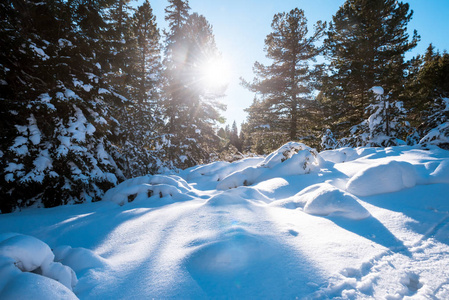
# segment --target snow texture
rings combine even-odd
[[[328,215],[337,216],[357,220],[364,219],[370,216],[370,213],[359,203],[359,199],[353,195],[337,188],[328,183],[324,183],[320,184],[316,184],[306,188],[291,198],[292,200],[297,206],[303,207],[304,212],[314,215],[325,216],[330,216]]]
[[[0,299],[27,299],[32,296],[40,299],[59,298],[76,299],[76,296],[71,292],[77,283],[77,278],[75,273],[70,267],[54,261],[54,255],[49,246],[40,240],[30,236],[12,233],[2,233],[0,237]]]
[[[108,191],[102,201],[47,209],[28,208],[18,212],[0,215],[0,299],[9,299],[194,299],[449,299],[449,275],[446,267],[449,263],[449,152],[436,147],[400,146],[385,148],[345,148],[318,152],[302,144],[288,143],[267,157],[249,158],[231,163],[217,162],[184,170],[176,174],[148,175],[127,180]],[[8,164],[8,172],[21,172],[22,165]]]
[[[391,161],[386,164],[375,165],[360,171],[351,178],[347,184],[346,189],[355,195],[360,196],[369,196],[377,194],[389,193],[399,191],[406,188],[410,188],[416,185],[417,177],[414,167],[410,163],[404,162]]]
[[[235,172],[226,177],[217,185],[217,189],[222,190],[251,185],[272,178],[273,174],[277,176],[286,176],[307,174],[318,168],[321,162],[321,160],[316,150],[309,147],[301,143],[291,142],[284,145],[269,155],[260,163],[256,166],[252,167],[248,167],[240,171]]]

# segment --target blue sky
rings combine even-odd
[[[344,0],[244,0],[189,0],[191,11],[203,14],[212,25],[217,45],[224,58],[231,67],[233,76],[228,89],[226,97],[221,100],[229,107],[223,114],[230,125],[235,120],[239,126],[246,118],[246,113],[242,110],[250,106],[255,95],[239,85],[239,76],[249,80],[253,79],[252,68],[255,61],[268,62],[265,58],[264,47],[264,40],[267,34],[271,32],[271,22],[274,14],[290,10],[296,7],[303,9],[309,22],[309,31],[317,20],[330,21],[333,15],[344,2]],[[413,19],[408,25],[411,34],[415,28],[421,37],[421,42],[413,51],[407,54],[407,58],[424,53],[430,42],[439,50],[449,50],[449,24],[447,20],[449,13],[449,0],[410,0],[403,2],[408,2],[414,13]],[[166,24],[164,20],[164,10],[168,3],[166,0],[150,0],[159,28],[165,28]]]

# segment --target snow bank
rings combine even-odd
[[[355,174],[349,181],[346,186],[346,190],[351,193],[358,196],[369,196],[379,194],[395,192],[399,191],[405,188],[410,188],[416,185],[418,175],[413,165],[407,162],[391,161],[385,164],[374,165]]]
[[[169,197],[167,198],[178,200],[187,200],[192,198],[187,193],[191,191],[191,188],[183,178],[173,175],[147,175],[127,180],[106,192],[102,200],[105,201],[110,201],[120,205],[137,200],[145,200],[153,197],[162,198]]]
[[[68,245],[56,247],[53,251],[55,256],[55,260],[69,267],[78,273],[88,269],[101,268],[107,265],[106,261],[101,257],[90,250],[82,247],[77,248],[73,248]]]
[[[289,203],[293,202],[295,207],[303,207],[303,211],[309,214],[321,216],[337,216],[355,220],[358,220],[368,218],[371,214],[358,202],[358,198],[327,183],[320,183],[308,187],[286,201],[282,201],[284,206],[289,206]]]
[[[176,299],[181,297],[185,299],[403,299],[447,299],[449,288],[446,265],[449,265],[449,202],[449,151],[433,147],[427,149],[406,147],[341,149],[323,153],[316,157],[306,148],[288,147],[265,158],[249,159],[234,163],[216,163],[184,170],[177,175],[144,176],[126,181],[108,192],[105,200],[127,205],[120,207],[112,203],[99,202],[45,209],[30,208],[24,211],[0,215],[0,299],[75,299],[75,295],[82,299]],[[255,172],[260,172],[253,185],[215,191],[217,185],[237,174],[245,175],[248,168]],[[51,252],[46,244],[33,238],[6,232],[13,231],[47,237],[50,245],[66,245],[70,241],[85,248],[57,247]],[[79,280],[72,294],[69,273],[67,267],[75,272]],[[357,194],[371,194],[412,186],[392,194],[381,194],[363,198]],[[9,170],[21,170],[18,162],[7,166]],[[305,173],[304,164],[309,167],[310,176],[297,176]],[[236,186],[242,183],[243,178],[234,177]],[[52,264],[55,270],[41,266]],[[328,161],[321,164],[321,156]],[[6,244],[16,248],[5,249]]]
[[[449,183],[449,159],[444,159],[438,166],[430,175],[429,178],[429,183]]]
[[[235,172],[240,171],[248,167],[255,166],[262,162],[264,158],[258,157],[250,157],[252,158],[247,158],[230,163],[228,162],[214,162],[210,164],[194,167],[186,170],[187,175],[186,176],[187,180],[195,180],[199,182],[214,181],[219,181],[225,178],[230,174]]]
[[[221,182],[217,184],[217,189],[222,190],[230,189],[235,187],[252,185],[259,182],[277,177],[296,175],[307,174],[315,170],[321,165],[323,161],[316,151],[316,150],[301,143],[293,142],[289,142],[278,149],[269,155],[260,163],[256,166],[246,168],[242,170],[233,173],[224,178]]]
[[[376,148],[368,147],[351,148],[347,147],[337,149],[333,150],[328,150],[320,152],[320,156],[326,161],[329,161],[335,163],[340,163],[352,161],[362,157],[365,157],[379,152]]]
[[[77,299],[75,295],[71,292],[77,283],[76,273],[70,268],[58,262],[54,262],[54,255],[49,246],[43,242],[33,237],[29,236],[11,233],[7,233],[0,236],[0,299],[28,299],[37,297],[39,299]]]

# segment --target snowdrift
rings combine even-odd
[[[307,174],[317,169],[322,161],[316,150],[309,147],[301,143],[291,142],[284,145],[269,155],[261,162],[255,166],[245,168],[242,170],[236,171],[227,176],[215,187],[220,190],[235,188],[241,186],[247,186],[276,177]]]
[[[266,157],[248,158],[230,163],[218,162],[186,169],[178,174],[148,175],[128,180],[109,190],[100,202],[44,209],[29,208],[21,212],[0,215],[0,299],[12,299],[36,297],[42,299],[144,299],[148,298],[197,299],[224,298],[255,299],[329,299],[403,299],[444,299],[449,297],[449,276],[442,266],[449,265],[449,152],[436,147],[344,148],[320,153],[302,143],[288,143]]]
[[[283,206],[287,207],[292,203],[295,207],[299,207],[303,208],[303,211],[309,214],[321,216],[338,216],[356,220],[364,219],[369,217],[370,213],[359,203],[359,199],[353,195],[337,188],[328,183],[323,183],[310,186],[289,199],[282,201]]]
[[[0,269],[1,279],[0,283],[1,299],[28,299],[36,297],[39,299],[76,299],[76,296],[71,292],[77,283],[76,273],[69,267],[53,260],[55,257],[48,245],[34,237],[11,233],[0,235]]]

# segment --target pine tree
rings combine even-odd
[[[331,119],[333,131],[339,136],[345,135],[349,127],[359,123],[365,118],[364,113],[366,107],[375,100],[369,93],[369,89],[374,86],[384,86],[389,88],[386,94],[390,94],[392,99],[401,100],[404,82],[404,73],[407,65],[404,59],[404,54],[416,46],[419,37],[416,32],[410,42],[407,32],[407,24],[412,17],[413,11],[409,12],[409,5],[395,0],[347,0],[334,16],[324,44],[327,56],[331,60],[329,73],[323,79],[323,104],[328,106],[327,111]]]
[[[195,13],[187,16],[188,6],[187,2],[181,1],[170,1],[171,5],[166,10],[167,14],[166,19],[171,26],[167,38],[166,57],[164,62],[165,68],[164,92],[165,98],[164,103],[165,113],[168,119],[168,130],[171,147],[167,151],[177,166],[182,168],[210,161],[210,155],[219,147],[219,139],[216,135],[214,127],[216,122],[222,120],[219,111],[225,108],[219,101],[220,94],[212,93],[207,89],[201,67],[206,62],[219,56],[211,26],[204,17]]]
[[[126,162],[126,177],[140,176],[146,174],[159,172],[165,165],[163,159],[164,154],[160,152],[159,144],[164,142],[157,132],[162,130],[163,122],[160,110],[160,89],[161,81],[160,36],[150,3],[146,1],[139,7],[130,21],[131,30],[127,39],[135,41],[134,53],[128,75],[130,88],[127,94],[128,99],[126,109],[122,111],[121,122],[124,128],[121,133],[121,143]]]
[[[435,112],[435,108],[440,106],[438,99],[449,97],[449,54],[445,53],[441,54],[430,44],[424,56],[415,57],[413,66],[409,70],[409,74],[406,87],[406,94],[409,100],[405,103],[410,111],[409,119],[412,125],[418,127],[419,131],[422,135],[427,133],[429,129],[434,128],[441,124],[438,120],[432,117]]]
[[[242,146],[241,142],[239,138],[238,130],[235,120],[232,125],[232,127],[230,139],[230,143],[235,147],[241,152],[242,150]]]
[[[93,31],[83,32],[84,27],[71,21],[82,22],[70,8],[72,3],[55,0],[44,3],[37,1],[7,1],[1,4],[5,15],[0,24],[1,51],[1,62],[2,116],[1,125],[3,130],[0,153],[2,157],[0,183],[0,211],[6,212],[18,207],[39,203],[47,207],[67,203],[99,200],[105,190],[117,183],[124,176],[116,162],[119,158],[117,150],[111,142],[119,125],[112,116],[111,104],[121,101],[108,84],[102,81],[103,75],[101,67],[97,60],[97,48],[90,49],[87,45],[94,39]]]
[[[407,103],[411,110],[409,118],[412,123],[417,126],[416,135],[423,137],[419,142],[422,145],[434,144],[444,148],[449,148],[449,54],[445,52],[441,53],[435,49],[431,44],[424,55],[416,58],[416,66],[410,74],[407,89],[409,93],[410,101]]]
[[[253,68],[256,76],[252,83],[243,81],[243,85],[252,91],[257,93],[260,98],[256,99],[251,107],[247,110],[250,115],[250,123],[256,132],[258,129],[271,134],[267,141],[276,140],[268,149],[272,150],[288,140],[296,140],[312,135],[313,122],[313,111],[312,94],[314,90],[314,70],[310,65],[319,53],[319,49],[313,45],[323,35],[325,27],[324,23],[318,22],[315,27],[315,31],[310,35],[308,34],[307,23],[303,10],[296,8],[287,13],[276,14],[273,19],[272,26],[273,32],[269,34],[265,40],[265,45],[266,56],[274,62],[270,65],[266,66],[256,61]]]
[[[424,132],[425,134],[423,138],[419,142],[419,144],[424,145],[430,145],[428,144],[436,145],[444,149],[449,149],[449,98],[439,97],[434,102],[432,106],[427,110],[426,124],[433,124],[431,128],[429,125],[430,131],[429,129]]]

